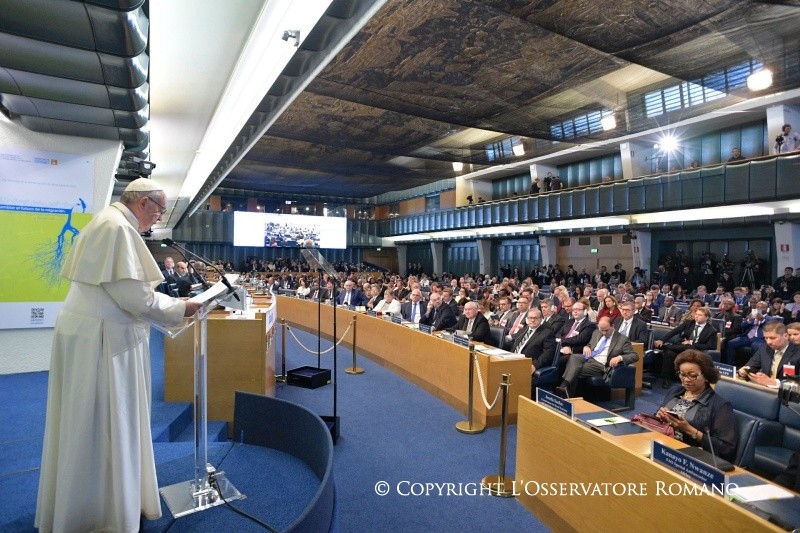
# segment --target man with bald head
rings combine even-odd
[[[588,345],[584,347],[582,353],[572,353],[569,358],[561,385],[555,389],[555,393],[563,397],[570,397],[575,395],[580,378],[595,376],[603,376],[619,365],[627,365],[638,361],[638,355],[633,349],[629,339],[614,328],[609,317],[604,317],[599,318],[597,326]]]
[[[458,331],[464,331],[473,341],[491,344],[492,342],[490,326],[487,320],[483,314],[479,312],[479,305],[474,301],[470,301],[464,304],[464,312],[458,319],[455,325],[447,330],[451,332]]]
[[[436,292],[432,292],[430,298],[425,314],[421,318],[419,323],[431,326],[434,331],[443,330],[454,326],[458,319],[453,312],[451,307],[443,303],[441,293]]]

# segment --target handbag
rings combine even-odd
[[[656,417],[645,413],[639,413],[632,418],[631,422],[656,432],[672,437],[675,435],[674,428],[667,423],[662,421]]]

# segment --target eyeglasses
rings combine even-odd
[[[164,216],[165,212],[166,214],[167,208],[156,201],[152,198],[148,196],[147,197],[147,198],[160,208],[160,215]]]
[[[679,376],[681,380],[687,379],[691,380],[695,380],[701,376],[703,374],[693,372],[689,373],[685,373],[681,372],[680,371]]]

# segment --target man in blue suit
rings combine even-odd
[[[740,377],[748,377],[750,381],[769,387],[776,388],[780,385],[780,380],[783,376],[783,366],[788,365],[800,366],[800,346],[790,342],[785,325],[779,321],[774,320],[763,326],[763,333],[765,342],[754,354],[747,364],[739,370]]]
[[[741,347],[750,346],[754,354],[765,342],[763,329],[766,323],[772,320],[780,320],[780,317],[771,317],[767,315],[768,305],[765,301],[759,301],[741,324],[741,334],[737,337],[728,341],[726,351],[726,362],[732,365],[735,361],[736,350]]]
[[[354,282],[349,279],[344,284],[344,289],[339,293],[338,302],[340,305],[357,306],[365,306],[367,301],[366,296],[359,290],[354,288]]]

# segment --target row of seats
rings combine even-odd
[[[565,219],[696,208],[790,199],[800,197],[800,182],[797,178],[800,155],[791,155],[730,165],[721,165],[676,173],[548,193],[543,195],[511,199],[461,208],[405,216],[383,221],[379,230],[384,237],[419,232],[519,223],[542,222]]]
[[[784,471],[794,451],[800,449],[800,404],[783,404],[775,391],[726,378],[722,378],[715,386],[715,392],[732,403],[738,434],[737,450],[734,463],[738,465],[770,478],[774,477]]]

